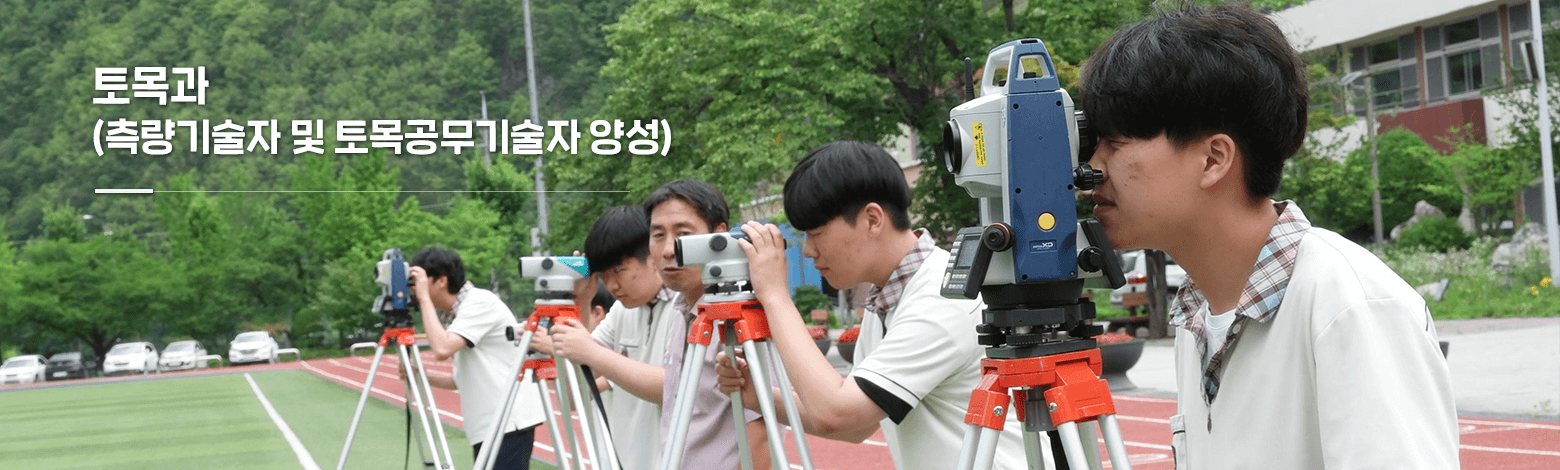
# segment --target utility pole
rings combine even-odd
[[[484,144],[482,147],[483,151],[484,167],[487,171],[492,171],[492,164],[488,142],[490,142],[491,136],[488,135],[488,131],[484,128],[483,133],[483,140]],[[485,91],[479,92],[481,99],[482,122],[490,122],[487,110],[487,106],[485,98]]]
[[[1560,215],[1557,210],[1555,179],[1551,143],[1552,133],[1542,32],[1546,23],[1540,19],[1540,0],[1530,0],[1530,11],[1533,15],[1534,35],[1533,42],[1538,79],[1535,85],[1538,93],[1542,181],[1550,274],[1551,279],[1560,280],[1560,223],[1556,222]]]
[[[1367,130],[1369,142],[1369,156],[1371,163],[1371,176],[1374,240],[1375,245],[1379,248],[1384,245],[1382,213],[1380,198],[1380,186],[1377,145],[1377,122],[1374,113],[1374,97],[1373,76],[1366,73],[1366,90]]]
[[[532,31],[531,0],[523,0],[523,7],[529,98],[532,123],[539,126],[543,125],[539,115],[539,107],[534,54],[534,41]],[[542,243],[546,238],[549,232],[549,219],[543,168],[544,158],[539,155],[534,163],[535,175],[535,190],[538,206],[538,228],[532,232],[532,245],[534,249],[533,255],[545,255],[548,250],[542,249]]]

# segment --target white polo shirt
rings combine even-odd
[[[1298,243],[1294,267],[1285,294],[1270,322],[1246,321],[1243,334],[1229,356],[1217,396],[1210,408],[1200,392],[1205,361],[1198,350],[1196,335],[1185,331],[1177,335],[1175,348],[1179,414],[1170,419],[1178,468],[1203,469],[1251,468],[1278,469],[1357,468],[1452,469],[1459,468],[1457,419],[1446,363],[1440,353],[1434,325],[1423,298],[1372,253],[1328,230],[1310,227]]]
[[[977,300],[948,299],[940,295],[940,283],[949,258],[947,250],[936,248],[927,257],[906,286],[899,301],[882,321],[877,314],[865,314],[850,377],[868,382],[912,408],[897,422],[893,414],[880,422],[897,468],[901,470],[941,470],[955,468],[966,427],[964,420],[970,397],[981,378],[984,348],[976,342],[976,327],[980,322],[984,304]],[[1022,426],[1010,406],[993,468],[1015,470],[1027,468],[1021,433]],[[1042,455],[1049,455],[1049,441],[1042,439]]]
[[[454,308],[455,316],[447,330],[466,339],[469,346],[454,353],[453,376],[460,394],[461,410],[468,442],[473,445],[483,442],[490,434],[510,387],[516,380],[524,350],[507,339],[506,327],[519,325],[511,311],[498,296],[490,291],[473,287],[469,282],[459,292]],[[513,406],[510,419],[504,429],[504,433],[534,427],[544,421],[541,399],[535,382],[522,383]]]
[[[604,319],[592,333],[592,337],[608,348],[638,362],[659,366],[666,353],[668,338],[678,334],[680,323],[668,297],[651,306],[627,308],[620,301],[613,305]],[[613,441],[624,470],[650,470],[659,463],[663,449],[660,425],[662,406],[640,398],[615,386],[610,396],[604,395]]]

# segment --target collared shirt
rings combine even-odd
[[[703,357],[704,362],[697,386],[685,442],[686,442],[680,469],[737,469],[740,465],[730,397],[718,389],[715,356],[721,350],[721,336],[717,330]],[[678,292],[672,300],[672,310],[680,313],[681,324],[674,328],[674,334],[669,338],[663,363],[665,370],[665,382],[663,386],[661,429],[664,444],[668,437],[678,391],[684,360],[687,333],[697,316],[696,302],[691,302]],[[744,421],[749,422],[762,418],[756,411],[744,410]]]
[[[903,295],[905,288],[925,260],[937,247],[925,228],[921,228],[914,231],[918,238],[915,246],[901,261],[899,265],[890,275],[884,285],[875,287],[869,291],[868,306],[881,317],[894,309],[898,304]]]
[[[1311,224],[1296,204],[1287,200],[1273,204],[1278,217],[1259,253],[1256,264],[1243,290],[1233,314],[1241,316],[1230,326],[1224,345],[1210,355],[1207,350],[1209,346],[1204,338],[1207,328],[1202,316],[1209,307],[1206,295],[1193,279],[1187,279],[1177,296],[1170,312],[1170,324],[1191,331],[1197,340],[1200,356],[1209,358],[1204,370],[1203,396],[1210,404],[1217,396],[1224,367],[1237,344],[1248,321],[1270,323],[1283,300],[1294,269],[1297,247]]]
[[[460,393],[460,407],[469,444],[479,444],[489,437],[511,386],[516,380],[524,350],[507,338],[506,329],[517,324],[512,312],[496,294],[467,283],[458,293],[448,331],[465,339],[469,346],[456,351],[453,360],[453,378]],[[532,381],[521,384],[513,405],[508,423],[504,423],[504,432],[526,429],[542,423],[544,419],[541,395]]]
[[[673,291],[664,287],[654,299],[645,305],[634,308],[626,308],[622,302],[616,302],[591,334],[592,338],[614,351],[638,362],[660,366],[664,360],[669,340],[681,337],[684,321],[672,307]],[[649,470],[659,464],[663,446],[660,425],[663,408],[660,404],[648,401],[615,387],[602,393],[615,445],[624,470]]]

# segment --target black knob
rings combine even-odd
[[[1081,270],[1088,272],[1098,272],[1106,266],[1106,261],[1104,252],[1096,247],[1088,247],[1078,254],[1078,265]]]
[[[982,233],[982,242],[984,246],[994,252],[1001,252],[1012,248],[1014,242],[1014,238],[1011,227],[1006,224],[998,222],[990,225],[985,228]]]
[[[727,238],[722,236],[715,236],[710,239],[709,244],[710,249],[717,252],[722,251],[727,247]]]
[[[547,258],[542,261],[541,266],[545,269],[551,269],[553,266],[553,258]]]
[[[538,280],[538,285],[539,285],[544,288],[548,287],[548,281],[545,279],[542,279]]]
[[[712,277],[720,277],[722,272],[721,268],[718,266],[713,266],[708,269]]]
[[[1074,172],[1074,185],[1080,190],[1090,190],[1103,183],[1104,175],[1102,171],[1093,169],[1086,162],[1078,166]]]

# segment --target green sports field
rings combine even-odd
[[[302,469],[299,458],[270,417],[242,373],[189,377],[160,377],[124,382],[97,383],[0,392],[0,460],[6,468],[53,469],[97,468],[108,469]],[[257,371],[249,374],[320,468],[334,469],[359,394],[303,371]],[[415,443],[408,453],[405,411],[373,398],[369,400],[348,461],[347,468],[421,468]],[[446,425],[445,430],[457,468],[468,468],[473,459],[463,431]],[[413,438],[421,438],[421,430],[414,426]],[[552,468],[542,463],[531,468]]]

